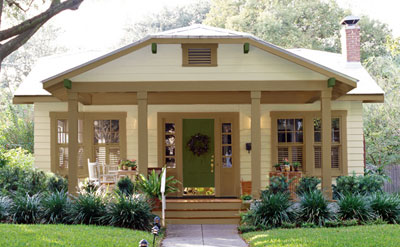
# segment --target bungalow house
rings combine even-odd
[[[335,177],[351,173],[364,174],[363,103],[384,102],[384,93],[360,63],[360,31],[357,18],[349,17],[343,20],[343,54],[305,49],[285,49],[262,40],[250,34],[201,25],[195,25],[154,34],[105,55],[89,53],[42,58],[14,95],[14,104],[34,104],[35,165],[41,169],[69,176],[69,191],[75,191],[78,179],[87,176],[87,159],[107,164],[115,164],[121,159],[137,159],[139,172],[146,175],[149,168],[166,166],[168,175],[172,175],[182,182],[181,192],[173,196],[182,197],[188,188],[213,188],[209,194],[219,198],[240,198],[242,182],[251,182],[254,197],[269,183],[269,173],[274,170],[274,165],[286,159],[290,162],[300,162],[302,175],[321,177],[323,190],[329,195]]]

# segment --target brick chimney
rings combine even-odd
[[[349,62],[360,62],[360,28],[357,24],[360,19],[361,18],[359,18],[355,16],[346,16],[341,22],[342,23],[343,27],[341,31],[341,36],[342,54],[348,63]]]

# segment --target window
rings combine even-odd
[[[113,120],[93,120],[93,129],[95,157],[97,162],[101,164],[113,165],[117,165],[119,161],[121,156],[120,149],[120,121],[115,119]]]
[[[331,168],[338,169],[340,168],[341,152],[341,122],[339,117],[332,118],[331,135],[332,140],[331,149]],[[322,162],[322,154],[321,145],[322,141],[321,128],[321,118],[314,118],[313,121],[314,129],[313,127],[314,133],[314,162],[315,168],[321,168]]]
[[[232,124],[230,123],[222,123],[222,167],[225,168],[232,168]]]
[[[211,66],[217,66],[217,49],[218,45],[216,44],[182,44],[182,65],[185,66],[199,67],[206,66],[204,67]]]
[[[170,122],[172,123],[165,123],[164,130],[164,135],[165,139],[164,146],[165,153],[164,154],[164,164],[166,164],[167,168],[176,168],[176,144],[175,139],[176,141],[175,123]]]
[[[61,169],[66,168],[68,168],[68,120],[66,119],[57,119],[57,140],[56,144],[57,160],[57,166],[61,168]],[[84,164],[84,158],[83,135],[83,120],[79,119],[78,122],[78,141],[79,145],[78,150],[78,166],[82,167]]]
[[[277,131],[278,149],[277,147],[278,153],[278,163],[283,163],[283,159],[287,159],[291,162],[299,162],[302,166],[303,162],[303,119],[299,118],[278,118],[277,121]]]
[[[322,155],[321,114],[319,111],[311,111],[299,112],[294,111],[292,112],[271,112],[271,145],[272,165],[278,163],[282,163],[283,159],[287,158],[292,163],[298,161],[301,165],[301,170],[309,176],[321,176]],[[337,111],[332,111],[332,124],[331,135],[332,139],[331,148],[331,164],[333,176],[347,175],[347,162],[346,117],[347,111]]]

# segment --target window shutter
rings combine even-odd
[[[340,150],[339,146],[335,146],[331,148],[331,167],[334,168],[339,168],[340,160],[339,162],[340,158]]]
[[[322,160],[322,153],[321,146],[314,146],[314,160],[315,168],[321,168]]]
[[[292,162],[299,162],[302,166],[303,164],[303,148],[300,146],[296,146],[292,147]]]
[[[288,160],[289,156],[289,152],[288,147],[279,147],[278,150],[278,163],[283,163],[283,161],[286,157]]]

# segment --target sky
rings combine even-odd
[[[95,0],[85,0],[77,11],[63,11],[50,22],[57,26],[61,26],[64,31],[58,38],[59,43],[75,50],[101,50],[113,47],[120,41],[124,32],[123,29],[127,23],[132,23],[143,18],[147,15],[158,11],[165,7],[172,7],[193,2],[196,0]],[[389,24],[395,36],[400,36],[400,17],[399,13],[400,5],[400,0],[336,0],[341,7],[350,8],[355,15],[368,15],[373,18]]]

